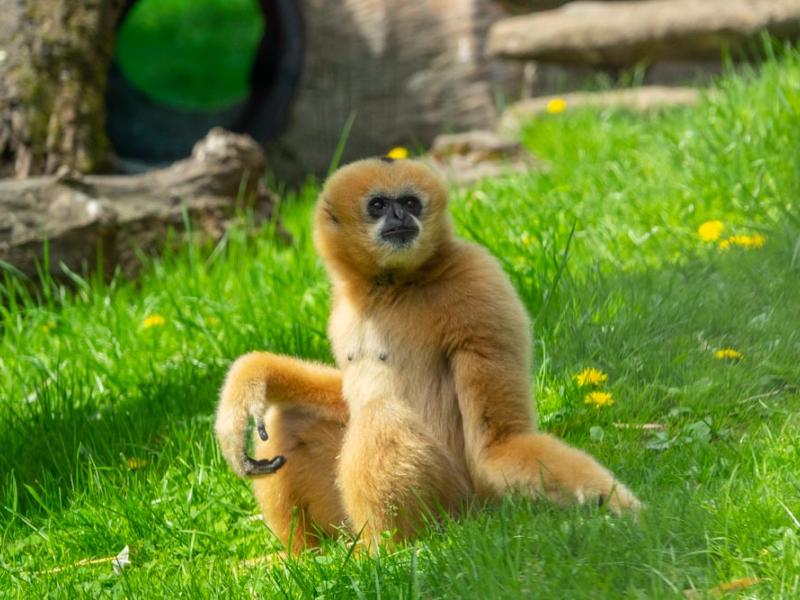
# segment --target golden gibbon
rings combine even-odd
[[[253,352],[236,359],[227,374],[217,409],[215,431],[223,456],[239,476],[253,479],[254,491],[268,526],[293,553],[319,543],[319,534],[330,535],[343,525],[362,536],[365,545],[373,551],[386,530],[397,540],[413,537],[432,510],[455,514],[469,499],[492,500],[511,490],[558,503],[605,503],[614,513],[640,508],[635,496],[591,456],[537,429],[535,406],[531,396],[531,324],[520,299],[495,259],[484,248],[453,237],[445,184],[428,166],[416,160],[366,159],[342,167],[326,181],[314,211],[314,241],[330,276],[333,296],[328,332],[336,367],[265,352]],[[255,459],[245,453],[250,416],[256,421]]]

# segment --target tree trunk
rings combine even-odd
[[[104,98],[108,68],[114,49],[115,25],[125,3],[121,0],[0,0],[0,176],[25,177],[36,174],[52,174],[62,167],[81,172],[93,172],[108,169],[111,152],[105,132]]]

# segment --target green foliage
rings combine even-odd
[[[136,3],[120,29],[117,42],[117,60],[123,73],[138,88],[159,102],[187,109],[209,109],[223,106],[247,96],[249,90],[248,77],[259,40],[264,30],[263,16],[255,0],[141,0]]]
[[[499,258],[536,322],[536,390],[542,427],[591,452],[613,469],[648,504],[638,525],[593,509],[560,509],[514,497],[495,507],[475,507],[468,517],[432,530],[417,543],[374,559],[352,556],[347,541],[330,540],[323,552],[291,560],[244,562],[274,552],[276,544],[258,520],[249,486],[235,479],[218,454],[211,432],[213,408],[225,368],[234,357],[255,347],[330,361],[324,328],[329,306],[328,284],[310,241],[309,211],[317,189],[313,184],[286,201],[281,214],[297,243],[282,246],[268,230],[254,242],[235,229],[215,248],[188,247],[153,263],[141,283],[82,281],[71,294],[49,281],[35,300],[9,273],[0,295],[0,595],[24,597],[89,595],[224,597],[446,597],[677,598],[685,588],[707,589],[745,576],[759,579],[747,592],[752,597],[797,597],[800,592],[800,456],[798,449],[800,394],[800,214],[797,207],[800,179],[800,53],[767,62],[759,75],[724,79],[715,94],[697,108],[644,117],[617,112],[570,112],[541,118],[525,129],[525,142],[552,166],[549,172],[490,180],[455,194],[451,205],[460,234],[485,244]],[[700,239],[696,230],[706,220],[721,220],[727,235],[761,233],[766,241],[762,248],[720,247]],[[598,408],[586,403],[574,375],[590,365],[609,375],[597,388],[612,393],[615,404]],[[129,544],[132,565],[117,577],[108,563],[75,566],[80,560],[114,556]],[[714,352],[727,347],[743,353],[739,360],[717,359]]]

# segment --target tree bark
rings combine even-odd
[[[38,174],[52,174],[62,167],[81,172],[97,172],[109,168],[111,152],[106,136],[104,98],[108,68],[113,55],[116,23],[124,4],[123,0],[1,0],[0,5],[0,176],[25,177]]]

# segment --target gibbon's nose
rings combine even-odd
[[[405,210],[399,202],[392,202],[390,206],[391,206],[391,212],[390,216],[392,216],[396,219],[402,221],[406,215]]]
[[[399,247],[407,245],[417,237],[419,233],[419,227],[412,217],[400,208],[397,216],[397,209],[393,207],[392,211],[387,214],[384,224],[380,232],[380,236],[382,240]]]

